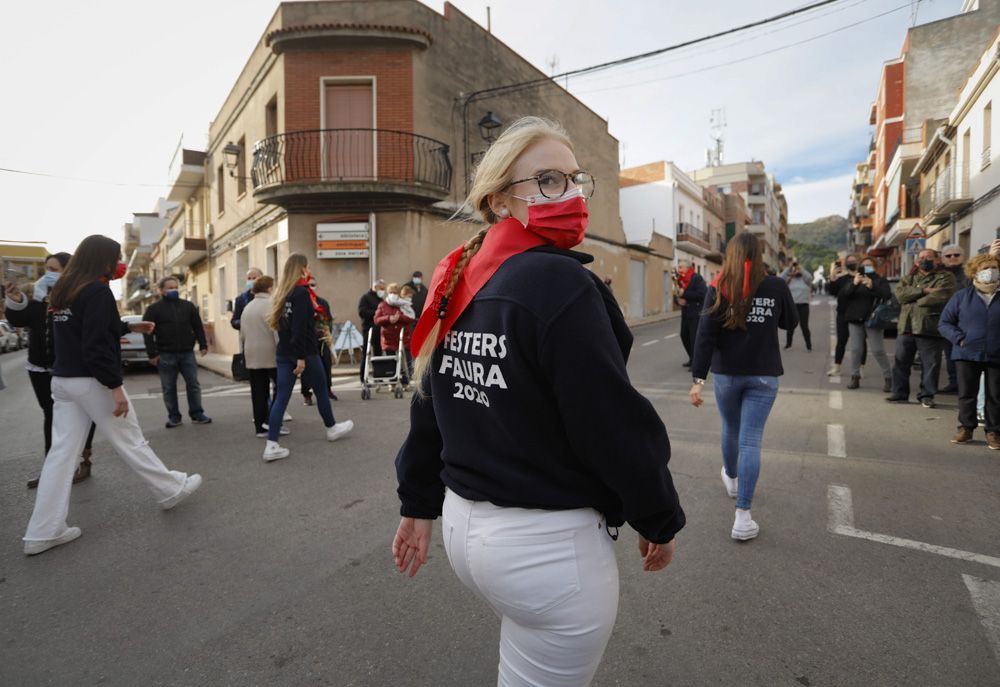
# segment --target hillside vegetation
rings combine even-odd
[[[844,249],[849,224],[846,219],[838,215],[832,215],[802,224],[789,224],[788,246],[801,265],[813,272],[820,265],[828,266],[836,258],[837,252]]]

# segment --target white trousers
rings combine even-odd
[[[93,378],[52,377],[53,412],[52,445],[46,457],[39,480],[34,510],[23,539],[27,541],[48,540],[58,537],[66,530],[72,479],[92,420],[122,458],[147,484],[158,501],[163,501],[177,494],[185,484],[187,474],[168,470],[149,446],[142,433],[134,406],[129,400],[129,413],[124,417],[113,417],[114,403],[111,391]]]
[[[487,502],[471,502],[450,491],[446,491],[442,519],[444,544],[450,563],[462,582],[487,602],[501,618],[498,682],[499,687],[582,687],[589,684],[600,663],[616,619],[619,593],[618,569],[612,542],[600,513],[592,509],[549,511],[499,507]]]

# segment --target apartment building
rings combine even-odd
[[[851,233],[849,239],[849,252],[864,252],[872,244],[872,228],[874,220],[871,210],[874,205],[872,197],[871,169],[866,161],[856,165],[855,174],[850,196],[851,203],[848,213],[848,220],[851,226]],[[874,147],[874,141],[870,147]]]
[[[749,162],[706,167],[689,173],[690,178],[703,187],[728,195],[738,195],[746,205],[750,222],[744,229],[758,235],[765,244],[765,262],[777,271],[783,268],[787,259],[787,204],[780,186],[771,174],[766,173],[764,162],[753,161]]]
[[[1000,25],[1000,0],[966,0],[959,15],[909,28],[899,57],[883,65],[877,96],[869,111],[869,123],[875,127],[873,146],[866,161],[871,171],[872,193],[870,212],[873,218],[869,254],[885,259],[887,276],[899,276],[911,267],[916,252],[906,250],[906,238],[926,236],[927,228],[922,223],[924,212],[920,205],[920,189],[913,176],[917,162],[928,147],[940,121],[946,119],[956,104],[958,88],[968,77],[969,68],[979,59],[983,48]]]
[[[920,208],[929,246],[939,249],[950,243],[959,243],[968,255],[985,250],[998,235],[1000,224],[1000,165],[993,163],[992,131],[997,129],[998,119],[993,106],[1000,106],[1000,31],[990,40],[962,86],[957,103],[947,118],[937,125],[923,154],[917,162],[910,181],[920,189]]]
[[[628,246],[618,211],[618,142],[608,132],[606,122],[554,82],[497,92],[495,87],[545,79],[545,75],[449,3],[441,14],[416,0],[283,2],[277,9],[210,127],[202,168],[202,206],[193,208],[194,220],[173,218],[169,236],[180,242],[166,246],[192,273],[192,291],[215,332],[215,349],[227,353],[237,350],[237,335],[228,325],[232,300],[242,290],[246,270],[253,265],[275,276],[291,251],[307,254],[321,294],[328,298],[337,320],[357,319],[356,303],[375,277],[402,282],[417,268],[428,274],[441,257],[480,228],[474,221],[449,221],[461,208],[476,163],[503,126],[524,115],[541,115],[560,122],[575,140],[580,165],[595,175],[598,190],[590,204],[590,225],[582,249],[596,256],[590,268],[616,285],[630,284],[629,295],[617,288],[626,313],[634,319],[662,311],[661,288],[648,288],[656,274],[669,270],[670,245]],[[199,263],[199,238],[204,240],[206,260]],[[629,270],[641,263],[644,274],[634,278]]]

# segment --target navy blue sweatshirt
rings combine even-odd
[[[278,333],[279,337],[276,352],[276,356],[297,359],[304,359],[309,356],[319,354],[319,341],[316,331],[315,312],[308,289],[302,286],[296,286],[285,300],[284,314],[279,321]]]
[[[783,374],[778,333],[778,328],[789,330],[798,324],[797,309],[786,282],[777,276],[768,276],[761,282],[753,296],[753,303],[746,321],[746,329],[725,329],[723,325],[725,306],[716,313],[707,312],[702,315],[695,344],[691,370],[694,378],[706,379],[710,368],[712,373],[730,375],[779,376]],[[715,288],[710,286],[705,300],[707,309],[715,301]]]
[[[687,287],[683,292],[681,296],[686,302],[682,307],[682,317],[696,319],[702,314],[707,290],[707,286],[703,277],[695,271],[692,275]]]
[[[120,320],[115,299],[108,285],[98,280],[81,290],[71,307],[52,312],[52,321],[55,357],[52,375],[58,377],[93,377],[110,390],[122,385],[120,343],[121,336],[128,331],[128,325]]]
[[[665,427],[650,403],[631,386],[625,367],[633,339],[608,288],[580,264],[591,256],[548,248],[538,248],[509,258],[474,298],[433,355],[431,376],[423,381],[427,397],[415,395],[411,407],[411,429],[396,459],[402,516],[435,519],[441,512],[445,485],[464,498],[509,507],[557,510],[590,507],[602,513],[613,528],[626,521],[651,542],[668,543],[686,522],[669,471],[670,445]]]

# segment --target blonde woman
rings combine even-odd
[[[310,387],[318,390],[326,388],[323,364],[319,354],[319,339],[315,321],[328,318],[329,314],[319,300],[311,286],[307,257],[293,252],[286,261],[279,284],[273,297],[268,323],[279,334],[276,348],[277,388],[268,419],[268,436],[262,460],[269,462],[287,457],[290,451],[278,444],[283,418],[297,378],[303,377]],[[350,432],[354,428],[351,420],[336,423],[328,394],[316,393],[316,405],[327,429],[326,436],[329,441],[335,441]]]
[[[613,545],[618,526],[627,521],[638,531],[643,570],[661,570],[672,560],[674,537],[685,522],[667,465],[670,448],[665,428],[652,406],[631,386],[624,366],[633,339],[612,296],[601,280],[582,266],[591,256],[569,251],[583,240],[595,179],[578,164],[568,135],[558,126],[536,117],[516,121],[483,156],[467,203],[489,225],[443,259],[435,271],[424,312],[414,332],[415,376],[421,386],[411,405],[411,430],[396,459],[402,517],[392,547],[397,568],[413,577],[426,561],[434,519],[441,515],[445,549],[456,575],[501,616],[498,685],[586,685],[596,671],[616,619],[618,600],[618,571]]]

